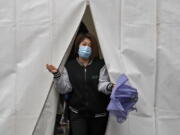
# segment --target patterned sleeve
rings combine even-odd
[[[110,79],[107,71],[106,66],[103,66],[100,71],[99,81],[98,88],[99,91],[102,92],[107,95],[110,94],[111,94],[112,89],[113,87],[113,83],[110,82]]]
[[[69,79],[68,73],[65,67],[63,71],[60,75],[60,71],[59,70],[55,73],[53,73],[54,77],[54,87],[60,94],[64,94],[72,91],[72,87],[70,82]]]

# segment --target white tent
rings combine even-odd
[[[113,116],[110,116],[106,135],[177,135],[180,131],[180,97],[180,45],[180,0],[141,0],[137,1],[133,0],[39,0],[0,0],[0,62],[1,66],[0,75],[0,135],[53,135],[55,118],[57,106],[58,95],[52,86],[52,75],[46,70],[45,64],[52,64],[58,67],[60,63],[63,65],[67,58],[76,32],[86,9],[87,5],[89,5],[103,57],[106,63],[111,80],[114,82],[120,73],[125,73],[128,77],[132,85],[138,89],[139,95],[139,100],[137,106],[138,112],[131,112],[126,122],[122,124],[118,124]]]

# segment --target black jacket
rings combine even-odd
[[[68,73],[69,79],[72,86],[72,91],[69,95],[69,105],[81,112],[86,111],[94,113],[101,113],[106,112],[106,108],[109,102],[109,96],[104,94],[103,93],[98,91],[98,86],[100,69],[104,66],[104,61],[95,58],[90,65],[87,65],[86,67],[79,64],[76,59],[74,59],[70,61],[66,64],[66,68]]]

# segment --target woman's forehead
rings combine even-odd
[[[91,40],[87,38],[86,38],[81,42],[87,43],[91,43]]]

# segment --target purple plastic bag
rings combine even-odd
[[[118,122],[121,123],[125,121],[127,117],[128,113],[129,112],[137,109],[134,106],[138,100],[138,96],[137,89],[136,89],[132,87],[128,84],[128,77],[127,79],[126,75],[122,74],[118,79],[116,82],[115,89],[114,87],[110,97],[111,99],[109,104],[107,108],[107,109],[112,115],[116,116]]]

